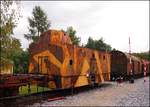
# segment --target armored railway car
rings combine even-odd
[[[49,30],[41,35],[39,41],[35,43],[32,43],[29,47],[30,58],[29,69],[29,73],[36,74],[41,74],[48,75],[48,80],[47,84],[49,88],[54,89],[64,89],[74,87],[79,87],[87,85],[97,84],[101,83],[105,81],[109,81],[110,79],[110,54],[106,52],[102,52],[94,50],[73,45],[69,37],[65,32],[56,30]]]

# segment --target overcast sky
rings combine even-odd
[[[48,20],[52,21],[51,22],[51,28],[60,30],[61,29],[65,29],[65,31],[68,26],[73,26],[73,27],[77,32],[77,36],[81,37],[81,44],[86,44],[89,37],[90,36],[95,39],[100,39],[102,36],[106,43],[111,45],[114,48],[123,51],[128,52],[129,46],[128,41],[129,35],[131,39],[131,46],[132,52],[137,52],[148,51],[149,49],[149,1],[94,1],[54,1],[25,1],[21,2],[21,12],[22,18],[20,18],[18,25],[15,29],[14,33],[15,37],[19,38],[22,44],[22,48],[28,48],[29,44],[29,42],[25,39],[23,35],[28,32],[27,26],[28,28],[28,24],[27,17],[31,17],[33,8],[38,5],[39,6],[43,9],[48,16]]]

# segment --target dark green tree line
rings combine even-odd
[[[143,59],[145,59],[150,61],[150,52],[142,52],[140,53],[133,53],[133,55]]]
[[[103,39],[103,38],[98,39],[100,40],[93,40],[90,36],[88,39],[87,45],[86,43],[85,47],[88,48],[94,49],[102,51],[106,51],[110,52],[112,49],[112,47],[110,45],[105,43]]]

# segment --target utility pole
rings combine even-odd
[[[132,65],[131,54],[131,49],[130,36],[129,38],[129,52],[130,64],[130,80],[129,78],[130,82],[130,83],[134,83],[133,73],[132,69]]]

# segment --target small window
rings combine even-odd
[[[45,56],[44,59],[45,62],[48,61],[48,56]]]
[[[103,60],[105,60],[105,56],[103,56]]]
[[[95,58],[94,52],[92,55],[93,58]]]
[[[69,62],[70,62],[70,66],[71,65],[73,64],[73,60],[71,58]]]

